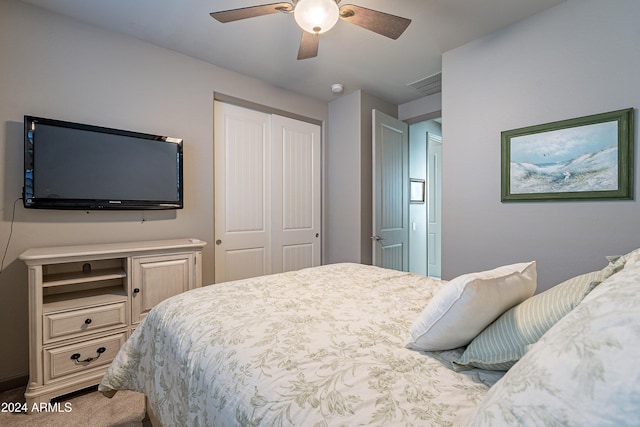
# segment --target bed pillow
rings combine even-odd
[[[636,249],[624,255],[611,256],[607,256],[608,262],[609,260],[609,265],[616,269],[616,271],[622,270],[626,264],[630,265],[636,263],[640,258],[640,249]]]
[[[473,339],[460,358],[453,362],[454,370],[462,370],[476,367],[491,370],[507,370],[525,354],[527,346],[536,342],[546,331],[574,308],[593,288],[610,275],[610,269],[605,269],[576,276],[524,301],[506,312]]]
[[[640,364],[637,359],[640,352],[640,273],[640,263],[633,263],[605,280],[590,293],[568,314],[557,323],[492,387],[467,424],[472,427],[517,425],[523,427],[547,425],[578,426],[637,426],[640,415]]]
[[[431,300],[420,316],[411,327],[409,340],[406,345],[410,349],[429,351],[449,350],[466,345],[488,325],[510,308],[533,295],[536,288],[536,262],[513,264],[486,271],[462,275],[446,283]]]

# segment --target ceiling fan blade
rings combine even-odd
[[[404,32],[412,21],[409,19],[355,5],[344,5],[340,7],[340,18],[343,20],[385,36],[395,40]]]
[[[319,34],[315,33],[311,33],[304,31],[303,32],[297,58],[299,60],[311,58],[316,57],[318,52],[319,40]]]
[[[293,4],[282,2],[242,8],[210,13],[210,16],[222,23],[226,23],[249,18],[271,14],[283,11],[293,11]]]

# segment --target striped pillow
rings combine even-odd
[[[458,371],[475,367],[492,370],[507,370],[512,366],[525,354],[527,346],[533,344],[550,328],[576,306],[595,286],[615,272],[611,264],[602,270],[583,274],[570,279],[524,301],[506,312],[479,334],[468,346],[461,357],[453,363],[454,369]]]

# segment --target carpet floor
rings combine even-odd
[[[97,391],[97,387],[94,387],[56,399],[42,412],[28,414],[7,412],[15,408],[16,404],[25,404],[24,395],[25,388],[14,389],[0,393],[0,426],[23,427],[84,427],[88,426],[103,427],[151,427],[149,420],[145,416],[144,394],[128,391],[120,391],[111,399],[105,397]]]

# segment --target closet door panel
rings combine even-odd
[[[282,272],[320,265],[321,240],[320,235],[321,190],[320,179],[321,158],[320,126],[280,116],[274,115],[272,119],[273,139],[273,191],[272,195],[273,217],[273,272]]]
[[[271,273],[271,198],[271,116],[267,114],[215,101],[214,110],[215,122],[214,139],[215,217],[214,221],[215,243],[215,283]]]

